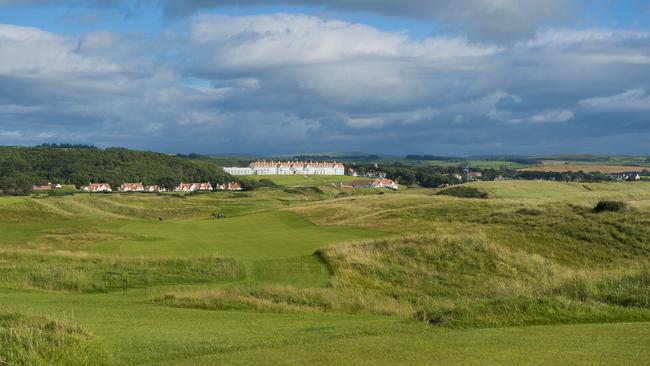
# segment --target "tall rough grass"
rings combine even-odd
[[[537,324],[630,321],[650,320],[650,271],[640,268],[627,274],[594,272],[572,269],[542,256],[514,250],[491,242],[486,237],[432,235],[428,234],[342,244],[323,248],[316,253],[330,269],[331,278],[327,288],[300,289],[287,286],[249,287],[197,292],[171,292],[152,300],[157,303],[173,306],[226,310],[243,310],[263,312],[306,312],[321,311],[396,315],[443,326],[475,326],[484,327]]]
[[[233,260],[217,257],[209,257],[189,259],[167,259],[133,258],[102,256],[56,255],[37,254],[26,252],[0,252],[0,279],[3,287],[14,288],[32,288],[59,291],[90,292],[104,291],[105,287],[104,276],[106,272],[117,272],[125,274],[129,272],[145,272],[151,285],[187,284],[198,283],[212,283],[240,278],[245,275],[245,270],[241,264]],[[121,287],[119,283],[110,283],[115,287]]]
[[[92,335],[84,328],[74,325],[64,317],[55,318],[5,310],[0,310],[0,365],[27,365],[31,366],[48,365],[96,365],[111,364],[107,353],[97,348],[90,342]]]

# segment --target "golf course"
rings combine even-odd
[[[269,177],[278,186],[240,192],[180,193],[132,193],[0,196],[0,365],[398,365],[639,365],[650,361],[650,182],[569,183],[532,181],[473,182],[454,188],[430,189],[400,186],[400,190],[339,188],[340,177]]]

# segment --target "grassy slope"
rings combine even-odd
[[[595,255],[607,245],[584,251],[592,257],[566,257],[577,249],[593,247],[589,241],[562,231],[545,234],[550,226],[564,220],[604,235],[592,238],[594,242],[616,243],[622,237],[614,237],[608,222],[622,222],[634,237],[647,216],[634,211],[615,216],[592,217],[570,207],[569,203],[587,207],[603,197],[631,200],[636,210],[645,210],[650,199],[650,184],[616,185],[569,185],[533,182],[494,182],[477,184],[494,198],[483,202],[430,195],[428,190],[411,190],[394,194],[357,196],[332,199],[332,195],[292,194],[282,191],[260,191],[250,195],[216,194],[181,197],[148,195],[78,196],[42,199],[0,198],[0,246],[12,252],[25,248],[38,253],[60,250],[60,255],[94,257],[98,253],[112,253],[108,258],[121,258],[119,246],[146,256],[155,243],[163,243],[169,255],[185,254],[185,236],[195,235],[198,244],[188,244],[193,256],[210,255],[224,250],[244,261],[247,278],[198,286],[188,280],[184,290],[264,287],[268,284],[309,287],[318,292],[326,280],[319,265],[306,257],[298,259],[323,243],[371,236],[376,229],[388,232],[415,231],[479,234],[487,241],[508,238],[497,242],[510,252],[528,248],[539,255],[556,255],[560,267],[579,265],[602,276],[645,257],[645,252],[637,251],[632,259],[621,255],[630,249],[613,247],[606,257]],[[442,364],[524,363],[529,364],[589,364],[634,363],[647,357],[649,323],[489,329],[440,329],[398,317],[301,311],[283,314],[230,311],[207,311],[152,305],[135,289],[126,298],[118,294],[84,294],[6,290],[1,292],[0,304],[23,309],[26,303],[34,312],[51,314],[74,313],[74,319],[94,333],[93,343],[111,351],[114,363],[137,364],[148,362],[170,363],[287,364],[305,363],[324,364],[402,363],[421,364],[435,360]],[[520,207],[539,208],[546,213],[539,228],[527,224],[538,220],[515,214]],[[273,236],[274,250],[256,250],[267,248],[259,218],[278,236]],[[220,223],[205,218],[218,208],[228,213],[228,219]],[[248,243],[239,247],[237,238],[220,238],[216,230],[226,228]],[[180,286],[161,283],[151,290],[154,297]],[[295,241],[285,239],[297,229],[300,235]],[[165,216],[164,226],[156,217]],[[566,239],[573,247],[561,245]],[[588,296],[598,296],[598,292],[590,291]],[[294,212],[310,220],[298,219]],[[554,245],[545,245],[551,237]]]

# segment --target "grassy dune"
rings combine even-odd
[[[18,364],[48,364],[57,363],[138,364],[502,364],[638,364],[650,356],[650,183],[573,184],[544,182],[479,182],[468,185],[488,194],[487,200],[436,195],[440,190],[408,189],[381,195],[371,190],[360,192],[336,188],[323,176],[311,182],[285,181],[285,187],[250,192],[185,195],[112,194],[53,197],[0,197],[0,319],[2,339],[0,357]],[[104,292],[103,274],[107,272],[145,271],[149,276],[149,289],[130,288],[126,296],[116,290]],[[19,345],[5,329],[53,329],[34,338],[34,345]],[[592,209],[599,200],[624,201],[627,207],[621,211],[596,213]],[[210,219],[214,212],[226,213],[226,220]],[[48,345],[47,351],[40,351],[38,344]]]

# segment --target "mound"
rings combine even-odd
[[[7,365],[85,365],[100,364],[100,362],[107,362],[105,357],[97,357],[97,352],[90,347],[89,342],[91,335],[82,328],[68,324],[66,321],[39,316],[5,311],[0,311],[0,364]]]
[[[259,286],[197,292],[171,292],[153,301],[170,306],[222,310],[241,310],[282,313],[323,311],[353,313],[363,312],[377,314],[405,316],[434,325],[487,327],[536,324],[650,320],[650,307],[647,301],[648,274],[643,272],[625,277],[611,277],[605,280],[596,276],[580,274],[540,256],[511,250],[476,237],[421,235],[337,245],[318,250],[317,254],[329,269],[331,276],[328,288],[301,289],[288,286]]]

